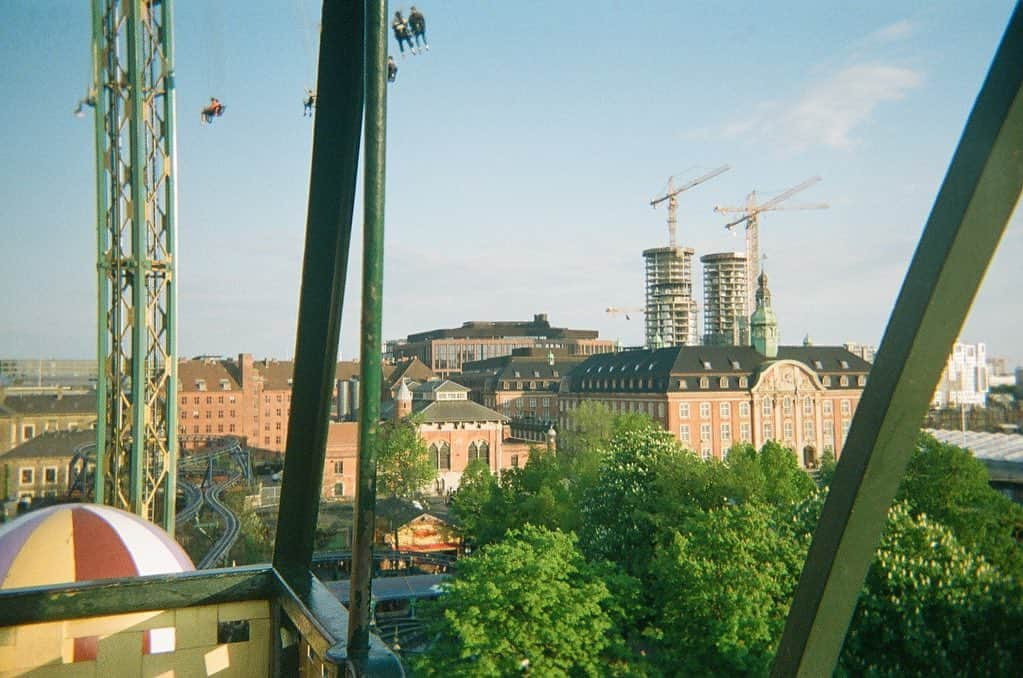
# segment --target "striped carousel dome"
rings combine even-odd
[[[93,504],[62,504],[28,513],[0,527],[0,589],[34,586],[109,578],[129,577],[194,570],[194,565],[181,547],[161,528],[133,514],[112,507]]]

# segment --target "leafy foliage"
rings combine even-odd
[[[658,548],[653,567],[657,609],[656,619],[662,636],[656,652],[658,665],[682,675],[763,675],[768,671],[809,543],[808,534],[801,537],[777,523],[777,511],[762,503],[744,503],[692,515],[667,545]]]
[[[578,552],[573,536],[532,526],[509,532],[505,540],[487,546],[459,563],[459,577],[450,584],[447,593],[426,614],[432,616],[432,629],[438,638],[433,649],[415,662],[416,671],[425,676],[502,676],[527,673],[545,676],[604,676],[606,668],[601,656],[610,643],[608,633],[613,627],[602,607],[611,596],[597,572]]]
[[[380,424],[378,443],[377,466],[377,478],[378,488],[381,493],[401,499],[415,499],[421,495],[422,488],[436,478],[436,470],[429,456],[428,448],[418,433],[417,423],[414,418],[399,420],[388,420]]]
[[[922,515],[914,516],[907,503],[898,503],[890,510],[886,531],[861,596],[840,660],[840,668],[851,675],[919,676],[966,674],[977,675],[1013,675],[1023,660],[1023,641],[1019,633],[1023,619],[1023,590],[1018,579],[1001,574],[984,559],[960,545],[951,530]]]
[[[990,487],[988,473],[982,462],[973,457],[971,453],[956,446],[942,443],[927,434],[921,434],[917,447],[908,465],[897,499],[906,501],[912,513],[916,515],[924,514],[949,528],[961,544],[985,558],[1005,573],[1023,581],[1023,552],[1017,540],[1023,532],[1023,509]]]

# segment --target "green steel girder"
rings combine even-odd
[[[865,578],[878,544],[887,514],[914,447],[916,435],[950,351],[1017,202],[1023,183],[1023,11],[1017,5],[971,114],[910,265],[845,444],[800,580],[772,670],[774,676],[819,676],[833,673]]]
[[[363,271],[360,366],[360,415],[358,473],[355,502],[348,644],[348,653],[359,675],[367,673],[366,663],[369,651],[371,611],[372,555],[375,526],[377,443],[380,414],[382,367],[382,312],[385,196],[386,122],[387,0],[365,0],[366,37],[365,52],[365,121]]]
[[[98,354],[100,370],[98,401],[96,501],[130,510],[173,531],[177,424],[176,419],[176,200],[174,139],[174,96],[171,0],[154,3],[144,0],[92,0],[97,172]]]
[[[326,0],[323,8],[316,109],[306,238],[300,295],[292,397],[276,540],[273,559],[274,565],[297,591],[308,585],[324,464],[330,405],[340,333],[340,325],[354,208],[363,109],[364,19],[362,3]]]

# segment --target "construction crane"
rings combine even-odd
[[[97,184],[98,344],[99,376],[97,384],[96,470],[93,500],[133,512],[174,533],[176,464],[178,450],[176,324],[177,320],[175,103],[171,0],[92,0],[92,32],[93,82],[85,103],[94,108]]]
[[[702,176],[687,183],[676,189],[674,185],[674,176],[669,177],[667,190],[666,194],[650,201],[651,206],[656,208],[658,204],[664,201],[668,201],[668,215],[669,245],[673,248],[677,247],[677,196],[681,193],[723,173],[730,169],[730,165],[724,165]]]
[[[758,220],[760,213],[768,211],[786,210],[827,209],[828,205],[823,203],[802,205],[780,206],[782,202],[820,181],[821,177],[815,176],[785,191],[764,203],[757,204],[756,192],[752,191],[747,197],[746,206],[734,207],[715,206],[714,211],[721,214],[742,213],[741,217],[725,225],[726,229],[731,230],[744,222],[746,226],[746,290],[747,302],[746,315],[752,313],[754,308],[755,291],[760,270],[759,237],[759,227]]]
[[[612,317],[624,314],[627,321],[631,319],[630,314],[637,313],[645,313],[645,309],[637,307],[624,308],[611,306],[606,308],[605,312]]]

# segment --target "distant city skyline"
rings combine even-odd
[[[668,244],[665,210],[648,207],[673,174],[687,180],[728,162],[732,170],[680,196],[678,243],[703,254],[745,250],[741,232],[729,236],[713,205],[741,205],[752,189],[763,199],[819,173],[825,179],[792,201],[830,203],[830,210],[768,213],[761,221],[761,240],[783,344],[798,344],[807,333],[819,344],[879,343],[899,286],[1013,3],[933,3],[913,8],[873,1],[850,7],[793,1],[783,13],[769,6],[591,2],[584,6],[530,1],[497,4],[457,1],[421,4],[429,25],[431,53],[399,60],[399,79],[390,88],[384,338],[393,338],[476,319],[525,320],[546,312],[554,325],[598,330],[601,337],[642,345],[643,317],[607,316],[604,308],[643,306],[643,250]],[[179,183],[180,355],[250,353],[283,358],[293,355],[312,125],[301,113],[302,93],[314,83],[318,2],[303,0],[272,9],[234,2],[176,5]],[[88,4],[43,0],[0,5],[0,85],[24,96],[8,101],[0,128],[0,241],[4,255],[0,304],[0,357],[90,358],[95,352],[95,247],[94,158],[91,116],[76,120],[70,112],[89,87],[89,21]],[[1023,252],[1023,227],[1017,214],[1010,223],[960,340],[986,343],[990,354],[1023,365],[1023,326],[1015,280]],[[357,358],[360,238],[354,235],[340,357]],[[210,126],[199,126],[198,110],[212,94],[226,103],[227,113]],[[695,298],[702,301],[702,267],[694,265]]]

